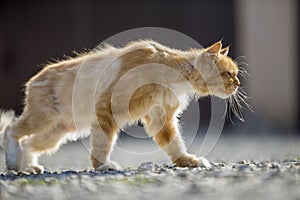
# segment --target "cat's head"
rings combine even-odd
[[[212,76],[208,78],[207,83],[210,87],[211,91],[212,94],[217,96],[221,98],[226,98],[230,96],[235,93],[240,85],[240,81],[238,78],[238,74],[239,72],[237,64],[229,57],[228,58],[229,47],[223,48],[222,50],[222,45],[221,41],[219,41],[211,46],[205,49],[205,50],[209,55],[211,57],[213,62],[218,70],[214,70],[215,74]],[[221,80],[222,82],[219,81]]]
[[[195,73],[190,73],[191,81],[195,91],[201,96],[212,95],[219,97],[223,99],[228,99],[228,105],[229,111],[232,111],[235,116],[239,119],[243,121],[242,111],[245,107],[252,111],[251,107],[247,101],[248,98],[246,94],[240,86],[240,81],[238,75],[244,76],[248,72],[244,69],[239,69],[238,65],[242,65],[247,66],[247,64],[243,62],[236,62],[228,56],[229,48],[230,47],[222,48],[222,42],[220,41],[215,43],[207,48],[200,50],[193,60],[194,69],[193,72]],[[229,119],[231,119],[230,112],[228,112]],[[239,57],[238,60],[243,57]]]
[[[200,73],[201,77],[202,84],[195,84],[199,87],[197,89],[201,95],[213,95],[224,99],[229,97],[237,91],[240,84],[240,80],[238,78],[238,74],[239,72],[237,64],[229,57],[228,58],[229,47],[223,48],[220,40],[207,48],[203,49],[196,59],[195,62],[195,66]]]

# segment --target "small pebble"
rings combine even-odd
[[[271,169],[280,169],[280,164],[278,163],[272,163],[271,165]]]
[[[241,163],[242,164],[247,164],[247,161],[246,160],[242,160]]]
[[[85,182],[85,185],[87,189],[91,192],[97,192],[97,185],[93,183],[91,182],[93,181],[88,181],[90,182]]]
[[[250,166],[246,164],[243,164],[241,165],[237,168],[241,171],[249,171],[250,170]]]
[[[12,185],[7,185],[6,190],[7,188],[7,190],[10,194],[14,194],[18,192],[18,188],[16,186]]]
[[[183,171],[184,172],[180,172],[176,175],[179,177],[183,178],[187,178],[189,176],[188,173]]]
[[[144,163],[143,163],[139,166],[137,170],[138,172],[153,171],[155,170],[155,166],[153,162],[146,162]]]

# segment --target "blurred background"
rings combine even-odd
[[[249,65],[248,70],[251,76],[242,81],[244,86],[250,97],[250,103],[254,109],[254,113],[245,111],[246,122],[226,123],[225,132],[229,134],[233,132],[245,135],[266,134],[272,137],[275,132],[284,135],[299,134],[299,117],[300,113],[299,96],[300,92],[299,47],[299,2],[295,0],[200,0],[179,1],[181,0],[147,1],[133,0],[129,1],[65,0],[66,1],[50,0],[37,1],[29,0],[21,2],[13,1],[1,1],[0,6],[0,105],[1,109],[14,109],[19,115],[22,111],[24,95],[24,83],[33,75],[40,70],[42,65],[53,58],[61,58],[65,55],[74,56],[72,50],[92,49],[104,40],[111,36],[126,30],[141,27],[162,27],[176,30],[193,38],[203,46],[207,46],[223,38],[223,42],[231,48],[230,57],[245,56]],[[208,125],[204,120],[209,118],[209,100],[205,99],[199,102],[201,113],[200,129]]]

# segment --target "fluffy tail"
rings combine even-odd
[[[0,147],[3,148],[5,137],[5,133],[8,128],[12,126],[16,119],[14,111],[10,110],[11,111],[4,111],[0,110]]]

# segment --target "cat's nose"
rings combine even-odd
[[[240,86],[240,82],[237,78],[235,82],[236,86]]]

